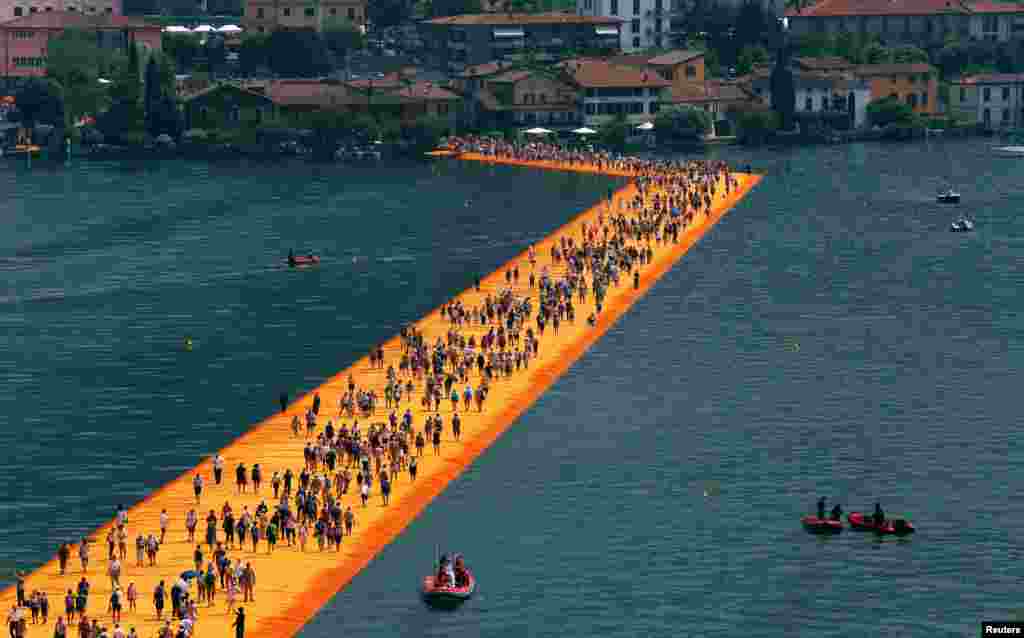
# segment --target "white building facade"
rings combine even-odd
[[[950,84],[950,113],[961,119],[984,125],[989,129],[1006,128],[1019,128],[1024,126],[1024,74],[983,74],[963,78]]]
[[[853,127],[860,128],[867,124],[867,106],[871,100],[871,89],[865,81],[847,78],[820,76],[795,72],[793,76],[795,92],[795,111],[799,114],[850,112],[852,105]],[[767,104],[771,104],[771,83],[769,75],[761,75],[754,79],[750,90]]]
[[[628,53],[653,48],[665,48],[671,46],[670,37],[670,18],[673,0],[576,0],[577,14],[581,16],[608,17],[624,19],[620,34],[622,51]]]

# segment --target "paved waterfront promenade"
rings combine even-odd
[[[255,571],[255,602],[236,603],[246,609],[248,637],[285,638],[293,635],[514,421],[641,297],[689,248],[757,184],[759,176],[732,173],[739,185],[729,195],[720,184],[709,215],[698,215],[691,226],[680,234],[678,243],[653,242],[654,260],[640,267],[639,287],[634,290],[632,276],[625,272],[619,286],[609,286],[602,310],[593,327],[585,321],[594,309],[593,295],[577,306],[575,323],[563,322],[555,335],[550,328],[540,338],[539,352],[527,369],[493,379],[483,412],[459,409],[463,435],[458,443],[451,438],[451,404],[444,399],[440,411],[446,421],[440,456],[434,456],[428,442],[414,484],[405,471],[394,482],[389,506],[382,506],[377,481],[368,507],[362,507],[356,482],[341,503],[355,511],[356,524],[351,536],[345,536],[340,551],[319,551],[311,536],[305,552],[280,542],[271,555],[264,540],[255,554],[249,549],[229,551],[229,558],[251,563]],[[152,606],[152,591],[161,579],[169,589],[180,573],[193,568],[194,543],[188,543],[183,518],[193,506],[200,517],[195,542],[203,542],[206,513],[213,508],[219,517],[223,504],[229,501],[236,514],[246,505],[252,512],[263,498],[272,509],[275,504],[269,478],[275,471],[302,470],[305,437],[293,435],[290,425],[293,416],[302,416],[312,403],[312,391],[281,412],[260,422],[220,452],[225,460],[223,484],[215,487],[209,458],[129,509],[128,525],[129,549],[120,580],[123,589],[134,582],[139,592],[138,611],[124,611],[121,628],[135,627],[141,637],[155,636],[159,626]],[[382,397],[387,365],[398,367],[402,343],[397,336],[384,345],[385,365],[373,368],[365,357],[316,388],[322,401],[317,431],[332,417],[337,425],[353,421],[336,414],[350,374],[361,388],[373,388]],[[76,544],[65,576],[60,576],[55,558],[27,576],[25,590],[46,590],[51,605],[47,626],[28,624],[28,637],[52,637],[54,619],[64,612],[64,591],[74,588],[82,576]],[[88,576],[91,586],[87,615],[114,630],[107,608],[112,585],[107,575],[106,537],[113,520],[93,533]],[[530,268],[526,252],[482,280],[480,292],[470,289],[457,296],[467,308],[480,306],[487,295],[496,295],[507,286],[506,267],[519,266],[520,277],[514,288],[517,295],[537,297],[528,282]],[[566,262],[553,263],[551,250],[562,236],[580,237],[583,223],[593,226],[605,205],[602,201],[535,245],[538,277],[545,266],[556,279],[566,272]],[[195,635],[202,638],[231,637],[234,614],[227,611],[219,583],[215,606],[200,605]],[[166,509],[171,524],[156,567],[135,567],[134,540],[137,534],[159,533],[160,511]],[[261,494],[236,494],[234,470],[238,463],[260,464],[264,478]],[[446,334],[452,326],[437,308],[415,324],[429,345]],[[502,160],[466,153],[461,159],[584,172],[605,172],[589,166]],[[413,411],[415,431],[421,431],[428,412],[420,406],[422,378],[412,401],[402,400],[399,417],[408,405]],[[418,605],[414,592],[424,574],[422,564],[408,567],[409,605]],[[200,505],[196,505],[191,482],[196,471],[206,480]],[[358,418],[364,430],[371,422],[386,421],[389,411],[379,405],[373,418]],[[15,603],[15,589],[11,586],[0,595],[5,612]],[[479,339],[489,327],[474,323],[460,330]],[[630,184],[616,192],[615,200],[637,194]],[[77,627],[71,627],[68,636],[78,636]],[[206,560],[212,559],[204,542]]]

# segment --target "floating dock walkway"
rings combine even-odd
[[[294,635],[494,441],[720,219],[756,185],[761,177],[733,172],[740,185],[728,195],[720,184],[709,215],[698,215],[692,225],[680,234],[679,243],[656,243],[653,262],[640,266],[639,288],[635,290],[627,272],[620,285],[608,288],[603,310],[594,327],[589,327],[585,318],[593,311],[593,296],[578,306],[575,324],[563,322],[557,335],[548,330],[540,338],[540,351],[526,370],[494,379],[483,412],[463,411],[461,442],[453,441],[450,434],[451,406],[446,399],[440,408],[447,426],[439,457],[427,445],[414,484],[404,472],[393,483],[390,505],[382,506],[377,484],[367,508],[361,506],[355,481],[342,505],[351,505],[357,521],[352,535],[344,538],[340,551],[319,551],[311,535],[305,553],[280,542],[271,555],[264,540],[257,555],[249,549],[229,551],[229,557],[251,563],[256,573],[255,602],[237,602],[246,609],[248,638],[287,638]],[[375,388],[382,397],[387,365],[396,365],[402,352],[398,336],[385,343],[385,369],[372,369],[365,356],[289,406],[287,411],[266,418],[219,452],[225,460],[223,485],[214,486],[210,458],[154,492],[129,510],[129,552],[121,570],[122,589],[134,582],[138,590],[138,611],[123,613],[122,628],[135,627],[142,638],[155,637],[158,626],[151,598],[158,581],[164,580],[168,589],[182,572],[192,569],[195,546],[187,541],[183,517],[194,506],[200,518],[195,541],[204,540],[205,514],[229,501],[237,514],[245,504],[253,512],[262,498],[274,505],[269,479],[275,471],[302,470],[305,438],[291,434],[290,420],[310,407],[315,391],[322,398],[321,425],[331,416],[337,423],[337,407],[351,374],[362,388]],[[55,618],[63,613],[65,590],[74,588],[82,576],[77,546],[73,547],[67,575],[60,577],[56,557],[26,577],[25,590],[48,592],[51,618],[46,626],[28,624],[28,638],[52,637]],[[87,614],[114,630],[107,608],[112,586],[106,572],[106,536],[113,524],[112,520],[93,533],[88,578],[91,584]],[[565,271],[565,264],[552,264],[551,249],[562,236],[580,237],[582,223],[593,225],[606,202],[599,202],[535,245],[538,275],[546,265],[555,277]],[[518,264],[521,277],[515,286],[519,295],[529,294],[527,253],[523,253],[482,280],[480,293],[471,288],[458,295],[468,309],[482,304],[484,297],[506,288],[505,270]],[[224,592],[218,589],[215,606],[200,605],[196,636],[208,638],[231,637],[234,614],[226,611]],[[137,534],[159,533],[159,515],[165,508],[171,518],[166,543],[160,548],[156,567],[135,567],[134,540]],[[625,175],[588,165],[502,160],[464,152],[459,159],[558,170]],[[264,483],[260,495],[236,495],[234,468],[240,463],[261,465]],[[449,325],[437,308],[415,324],[429,344],[447,333]],[[415,414],[414,427],[421,431],[427,412],[420,408],[421,380],[412,402],[403,401],[399,414],[409,405]],[[201,503],[196,505],[191,483],[195,472],[201,473],[205,482]],[[408,573],[411,606],[420,604],[414,593],[423,573]],[[13,585],[0,593],[0,603],[9,611],[16,599]],[[615,192],[614,200],[635,195],[635,186],[627,185]],[[479,337],[486,330],[475,324],[462,331]],[[377,421],[384,421],[388,412],[378,408]],[[78,636],[77,626],[67,635]]]

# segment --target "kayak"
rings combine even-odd
[[[294,267],[297,266],[319,264],[321,259],[315,255],[309,255],[307,256],[294,256],[288,260],[290,266]]]
[[[439,607],[453,607],[461,604],[473,596],[476,586],[475,578],[467,568],[468,582],[464,587],[444,586],[439,587],[434,584],[435,576],[428,576],[423,579],[422,594],[425,601],[428,605]]]
[[[848,516],[848,521],[853,529],[867,531],[873,531],[879,534],[888,535],[903,535],[914,533],[915,529],[910,521],[903,519],[894,519],[884,521],[882,527],[877,527],[872,517],[858,512],[851,512]]]
[[[842,522],[830,519],[820,519],[815,516],[806,516],[801,519],[802,525],[806,531],[816,534],[832,534],[841,532],[843,528]]]

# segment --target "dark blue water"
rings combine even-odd
[[[1024,456],[1013,440],[1022,416],[1012,372],[1021,366],[1020,284],[1024,194],[1021,164],[992,157],[983,141],[926,145],[861,145],[776,152],[723,151],[724,157],[765,170],[766,179],[536,405],[311,623],[303,636],[660,636],[673,635],[848,636],[878,629],[916,637],[976,634],[978,621],[1015,615],[1019,537],[1024,507],[1014,494]],[[93,527],[117,501],[139,498],[271,410],[279,390],[308,388],[472,280],[601,195],[608,182],[596,178],[450,165],[389,171],[169,164],[136,169],[110,164],[64,171],[0,172],[5,191],[16,193],[0,210],[10,232],[0,240],[6,282],[0,424],[9,434],[13,460],[1,466],[2,504],[11,521],[0,559],[25,563],[41,561],[60,539]],[[904,542],[854,534],[824,540],[804,534],[797,521],[822,495],[850,510],[871,508],[875,500],[913,519],[920,532]],[[454,615],[428,612],[414,594],[438,542],[465,553],[482,584],[479,595]],[[934,204],[934,192],[949,181],[959,187],[979,229],[973,236],[947,233],[955,209]],[[331,257],[319,271],[289,273],[274,262],[293,243]],[[193,354],[179,353],[185,333],[197,340]]]

